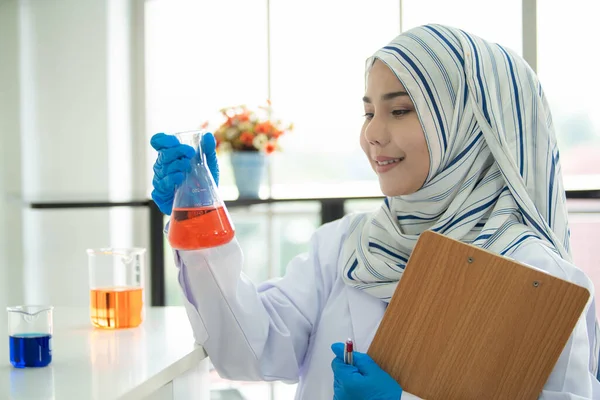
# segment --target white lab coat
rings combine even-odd
[[[344,284],[340,275],[342,264],[340,256],[349,221],[348,216],[320,227],[312,237],[308,253],[297,256],[289,264],[285,276],[256,286],[242,273],[243,257],[242,252],[236,240],[217,248],[198,251],[175,251],[175,257],[179,270],[179,282],[187,300],[185,305],[197,342],[205,348],[213,364],[223,378],[235,380],[256,380],[298,382],[296,400],[333,399],[333,377],[330,365],[334,356],[330,349],[331,343],[344,341],[348,337],[354,338],[356,351],[366,352],[387,306],[380,300]],[[590,370],[595,370],[598,351],[592,347],[595,342],[595,301],[591,300],[588,304],[547,383],[540,398],[546,400],[571,399],[600,399],[600,384]],[[531,243],[520,248],[513,257],[518,260],[585,287],[593,294],[594,290],[592,283],[582,271],[557,256],[541,244]],[[413,395],[403,394],[402,400],[414,399]]]

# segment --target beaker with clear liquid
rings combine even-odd
[[[208,167],[200,145],[205,131],[190,131],[175,134],[179,141],[194,148],[195,154],[191,161],[191,170],[185,174],[183,183],[176,188],[168,232],[168,239],[172,249],[183,250],[196,250],[220,246],[229,242],[233,239],[235,234],[233,225],[228,212],[217,191],[216,184]]]
[[[15,368],[40,367],[44,367],[50,364],[52,360],[52,346],[51,346],[53,330],[53,307],[40,305],[20,305],[16,306],[7,307],[10,362]]]
[[[146,248],[99,248],[97,249],[87,249],[88,259],[90,295],[90,316],[92,324],[97,328],[110,329],[132,328],[140,325],[143,320],[144,303],[143,301],[145,258]]]

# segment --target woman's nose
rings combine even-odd
[[[385,125],[378,120],[374,117],[369,123],[365,130],[365,137],[370,145],[379,146],[383,146],[387,145],[391,141],[390,136]]]

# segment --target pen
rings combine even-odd
[[[344,363],[346,364],[353,365],[353,343],[352,339],[348,339],[345,343],[344,350]]]

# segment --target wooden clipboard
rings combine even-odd
[[[368,351],[369,355],[401,385],[405,391],[428,400],[537,399],[544,386],[590,297],[587,289],[477,247],[460,242],[427,230],[420,237]]]

